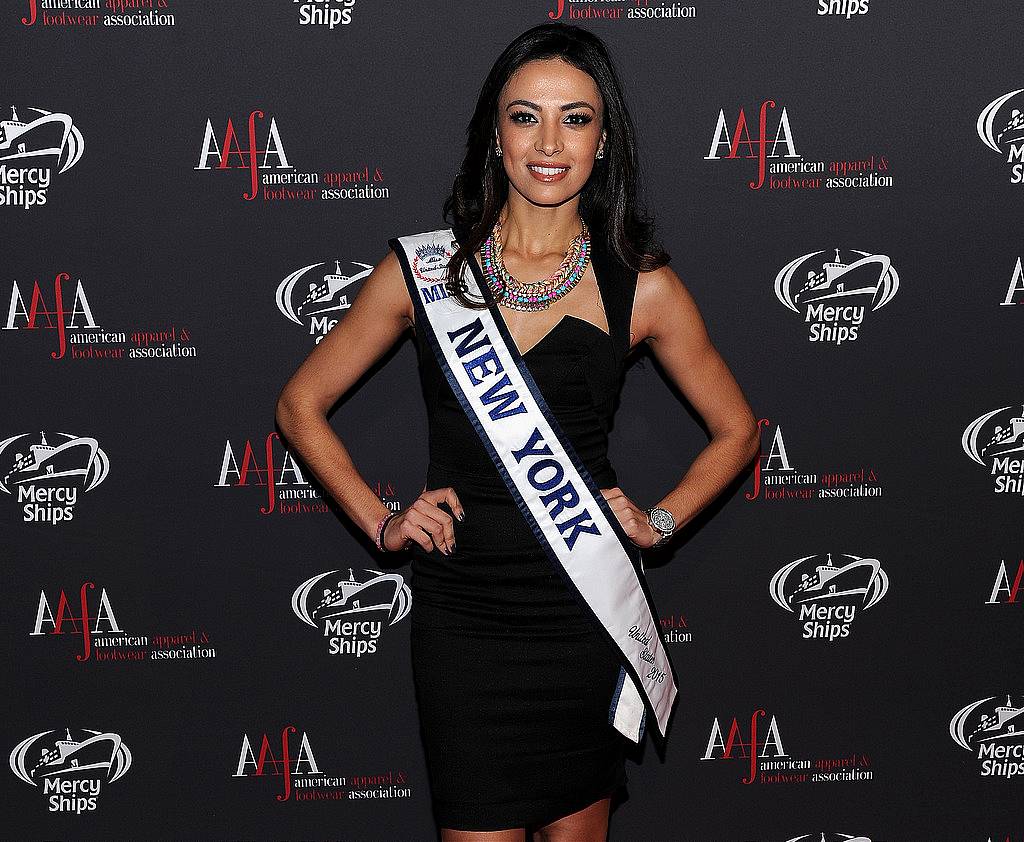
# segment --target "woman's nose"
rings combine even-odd
[[[555,125],[541,126],[539,139],[535,148],[547,155],[552,155],[557,153],[561,149],[560,130],[557,124]]]

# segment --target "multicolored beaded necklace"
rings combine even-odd
[[[589,229],[582,219],[582,230],[571,242],[560,267],[553,275],[539,281],[522,283],[513,278],[506,270],[502,260],[501,223],[498,219],[488,239],[481,245],[481,255],[485,278],[496,299],[509,308],[520,311],[536,311],[547,309],[555,301],[567,294],[583,276],[588,265],[590,253],[590,242]]]

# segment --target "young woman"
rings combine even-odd
[[[650,695],[665,691],[667,674],[625,670],[622,649],[615,646],[616,613],[627,602],[644,610],[639,588],[620,584],[642,570],[640,550],[662,543],[718,495],[759,450],[755,420],[738,384],[711,343],[694,301],[655,242],[651,223],[636,206],[637,170],[633,125],[605,45],[584,29],[545,23],[519,36],[501,53],[484,84],[468,132],[467,151],[444,211],[453,227],[393,245],[368,277],[346,316],[309,356],[282,389],[276,419],[290,444],[352,520],[385,551],[410,550],[414,682],[435,815],[443,841],[606,840],[611,796],[626,783],[623,752],[636,740],[636,711],[655,711],[661,731],[674,697]],[[428,406],[430,459],[424,492],[394,515],[360,477],[325,413],[409,328],[413,328]],[[679,482],[656,506],[645,508],[617,486],[606,437],[628,352],[645,343],[699,413],[713,435]],[[532,389],[566,440],[581,480],[553,491],[545,479],[563,470],[554,462],[513,477],[489,437],[521,409],[513,400]],[[615,534],[591,558],[573,563],[564,521],[543,529],[534,508],[541,501],[554,512],[597,490],[587,511],[598,523],[604,511]],[[659,634],[630,627],[644,661],[654,662]],[[459,344],[443,349],[442,311],[468,326],[448,333]],[[648,700],[631,710],[624,698],[640,682]],[[484,411],[474,415],[471,384],[482,382]],[[624,547],[618,566],[598,567]],[[578,531],[591,539],[600,530],[592,523]],[[651,454],[659,444],[648,440],[635,443]],[[498,380],[499,371],[524,378]]]

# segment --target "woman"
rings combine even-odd
[[[393,239],[392,249],[367,278],[346,316],[320,343],[286,384],[278,401],[277,418],[283,433],[350,518],[385,551],[411,550],[413,675],[436,820],[444,842],[606,839],[611,796],[625,784],[624,753],[630,741],[610,723],[609,698],[618,699],[624,674],[619,654],[540,542],[459,397],[436,348],[435,328],[416,319],[426,312],[412,278],[429,276]],[[500,55],[483,86],[468,134],[467,152],[444,211],[452,227],[432,246],[420,256],[442,261],[443,295],[471,316],[497,306],[511,358],[525,368],[603,497],[638,567],[641,550],[662,544],[720,493],[758,451],[757,427],[742,391],[710,341],[692,297],[654,242],[651,223],[636,208],[636,155],[633,129],[613,66],[600,39],[574,26],[547,23],[521,34]],[[358,474],[348,453],[325,419],[326,411],[411,327],[414,331],[430,421],[430,463],[423,493],[398,513],[391,513]],[[607,455],[607,433],[627,353],[645,342],[714,436],[673,490],[647,510],[620,489]],[[468,278],[478,283],[485,300],[470,296]],[[423,297],[434,301],[440,293],[437,283]],[[657,453],[657,441],[636,443]]]

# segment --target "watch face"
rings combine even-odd
[[[664,533],[671,532],[674,528],[675,524],[674,519],[671,513],[664,509],[655,507],[650,512],[650,521],[655,528]]]

